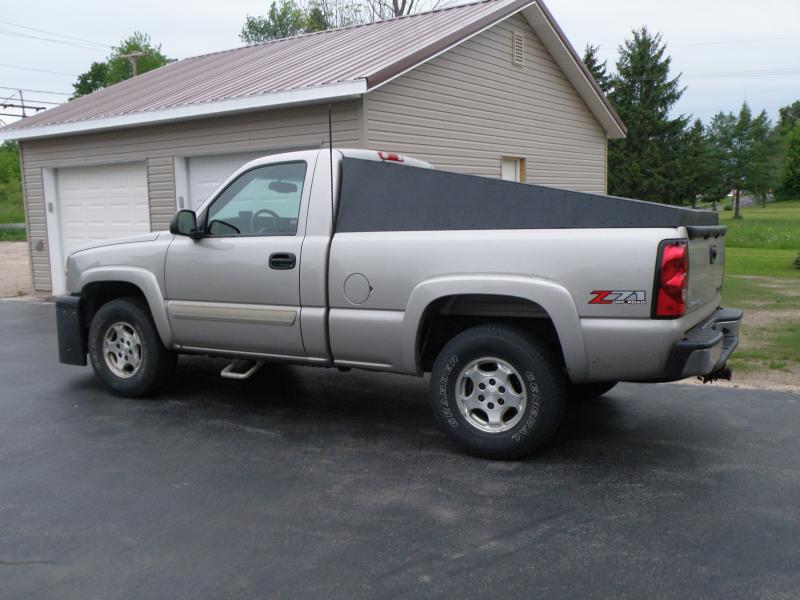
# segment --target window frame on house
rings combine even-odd
[[[526,183],[526,159],[523,157],[508,155],[502,155],[500,161],[500,176],[501,180],[510,181],[521,183]],[[507,169],[511,169],[513,172],[513,179],[506,176],[508,172]]]

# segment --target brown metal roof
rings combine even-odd
[[[82,130],[90,130],[95,120],[118,121],[120,117],[139,115],[143,123],[148,114],[185,108],[185,117],[202,114],[202,107],[238,100],[257,99],[285,92],[311,90],[362,81],[366,91],[477,32],[533,4],[535,0],[484,0],[479,2],[362,25],[297,36],[245,47],[184,59],[19,121],[0,130],[2,137],[13,138],[12,132],[44,128],[62,130],[70,124],[83,124]]]

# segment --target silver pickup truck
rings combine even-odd
[[[60,361],[85,366],[87,353],[96,375],[115,393],[129,397],[153,393],[173,374],[179,352],[232,358],[222,376],[247,379],[267,360],[345,369],[360,368],[422,376],[430,371],[432,409],[440,427],[468,451],[488,458],[514,458],[540,447],[556,430],[569,397],[598,397],[620,381],[665,382],[696,376],[712,379],[731,376],[725,364],[737,344],[742,311],[720,308],[726,231],[715,214],[650,203],[437,171],[421,161],[388,153],[359,150],[311,150],[270,156],[248,163],[227,179],[196,213],[184,209],[175,215],[169,231],[115,240],[72,253],[67,262],[67,294],[56,298]]]

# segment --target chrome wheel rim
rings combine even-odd
[[[140,338],[133,326],[126,322],[120,321],[109,326],[103,338],[103,354],[107,367],[115,376],[126,379],[135,375],[141,367],[142,361],[142,346]]]
[[[500,433],[510,430],[521,421],[527,404],[527,393],[524,381],[517,370],[506,361],[495,357],[483,357],[467,364],[456,380],[455,395],[459,410],[469,424],[479,430],[488,433]]]

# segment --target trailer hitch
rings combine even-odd
[[[706,375],[698,376],[698,377],[704,384],[708,383],[712,383],[717,380],[723,379],[731,382],[732,376],[732,370],[725,366],[724,366]]]

